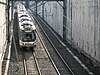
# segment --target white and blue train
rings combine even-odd
[[[19,42],[20,48],[34,49],[33,48],[35,45],[36,47],[36,28],[33,22],[32,21],[32,20],[29,14],[28,13],[28,12],[25,7],[24,5],[20,4],[18,4],[17,7],[18,19],[19,25],[18,30]]]

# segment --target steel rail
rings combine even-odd
[[[58,75],[61,75],[55,64],[50,55],[46,47],[39,34],[37,30],[36,29],[37,36],[38,36],[40,41],[46,52],[50,60],[56,71]],[[32,21],[34,19],[32,14],[31,11],[29,11],[29,14],[32,15]]]
[[[24,69],[24,75],[28,75],[27,67],[25,57],[24,51],[22,54],[23,65]]]
[[[24,70],[24,75],[30,75],[28,73],[28,69],[26,60],[24,50],[22,53],[22,57]],[[40,69],[36,58],[35,55],[34,51],[32,51],[33,59],[36,61],[34,61],[36,65],[37,69],[39,75],[42,75],[40,71]]]
[[[38,64],[37,60],[35,56],[35,54],[36,53],[32,52],[35,62],[35,64],[36,64],[39,75],[42,75]]]
[[[45,45],[38,32],[37,30],[37,34],[40,41],[47,54],[52,64],[56,71],[58,75],[61,75],[57,68],[50,55]]]
[[[48,56],[52,64],[56,71],[58,75],[61,75],[56,66],[49,53],[44,43],[41,38],[41,37],[36,29],[36,33],[42,45]],[[32,16],[32,14],[30,10],[29,9],[29,14]],[[33,20],[33,16],[32,18],[31,16],[32,20]],[[38,65],[37,64],[37,66],[38,66]]]

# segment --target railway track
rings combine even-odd
[[[74,75],[74,73],[71,71],[71,69],[68,67],[68,65],[64,62],[63,58],[61,56],[57,50],[51,42],[46,33],[44,32],[43,28],[40,25],[38,26],[36,24],[37,32],[38,32],[38,36],[42,36],[40,37],[41,41],[45,46],[46,47],[46,52],[47,52],[47,54],[51,54],[49,55],[51,58],[54,64],[55,63],[56,66],[57,66],[57,69],[58,69],[61,75]],[[39,23],[38,23],[39,24]],[[42,32],[43,31],[43,32]],[[44,33],[43,32],[44,32]],[[48,41],[49,40],[49,41]]]
[[[37,61],[35,58],[35,56],[33,52],[32,51],[22,50],[18,53],[20,58],[18,59],[20,59],[19,63],[21,74],[22,75],[41,75],[41,73],[40,73]]]
[[[41,36],[38,35],[38,32],[37,35],[37,44],[39,45],[34,48],[35,52],[31,52],[26,50],[21,50],[21,54],[20,52],[17,54],[21,55],[18,57],[23,57],[19,60],[21,61],[20,66],[21,71],[21,75],[61,75],[58,70],[50,56],[45,50],[46,48],[42,41]]]
[[[35,19],[35,20],[37,23],[42,29],[42,30],[46,36],[46,39],[47,37],[49,41],[52,45],[52,47],[54,47],[56,51],[63,61],[66,66],[67,66],[69,71],[71,71],[72,75],[94,75],[89,71],[88,70],[77,58],[77,57],[72,54],[68,48],[66,48],[66,45],[65,47],[62,43],[61,45],[62,42],[58,40],[56,36],[53,34],[52,36],[52,31],[49,29],[47,25],[46,26],[44,22],[43,24],[43,20],[42,22],[39,18],[40,17],[36,18],[33,16]],[[46,41],[45,38],[44,41]],[[49,47],[47,48],[52,48],[50,47]],[[50,53],[53,54],[53,52]],[[49,52],[51,51],[50,49]],[[45,43],[46,45],[46,42]]]
[[[15,13],[14,16],[14,26],[15,24],[14,29],[14,37],[16,37],[14,41],[15,41],[16,45],[15,44],[16,48],[16,52],[15,53],[17,52],[18,56],[17,55],[18,59],[19,69],[20,73],[19,71],[20,74],[18,75],[41,75],[39,71],[38,64],[36,61],[35,56],[35,54],[31,51],[29,51],[25,49],[20,49],[19,46],[18,42],[19,44],[18,39],[19,41],[18,37],[17,33],[18,35],[18,30],[17,32],[18,28],[18,20],[17,13]],[[13,53],[12,55],[14,55]],[[12,73],[12,75],[13,75],[13,74]]]
[[[50,30],[49,29],[49,33],[48,30],[44,24],[44,27],[42,28],[42,27],[38,21],[36,22],[39,24],[42,29],[43,30],[40,30],[37,26],[38,31],[37,29],[37,45],[34,49],[35,51],[33,54],[32,52],[23,50],[24,54],[25,53],[23,56],[22,50],[18,50],[19,52],[18,51],[19,56],[18,54],[19,58],[19,66],[21,73],[21,75],[90,75],[88,74],[87,73],[87,72],[83,70],[81,66],[80,67],[79,63],[76,62],[74,58],[73,60],[73,56],[72,58],[70,54],[71,53],[64,51],[65,49],[66,48],[61,45],[60,47],[59,41],[54,41],[57,39],[52,35],[50,36]],[[49,36],[52,37],[50,40],[48,37]],[[43,29],[43,28],[47,31],[46,32]],[[53,43],[50,41],[53,40]],[[43,24],[42,22],[41,22],[40,20],[41,24]],[[46,35],[42,35],[40,34],[44,34]],[[40,32],[44,32],[45,33],[42,33]],[[47,33],[49,34],[49,35],[46,34]],[[56,46],[54,44],[55,42]],[[66,56],[67,54],[67,58]]]
[[[19,49],[19,47],[20,46],[16,45],[17,48],[18,60],[19,65],[20,75],[60,75],[59,71],[58,70],[52,60],[52,58],[51,60],[49,54],[47,54],[46,50],[45,52],[46,48],[41,41],[40,37],[42,36],[38,36],[38,32],[37,35],[37,45],[34,49],[33,51],[35,50],[35,52],[33,52],[25,49]],[[14,25],[14,30],[17,30],[17,25],[16,24],[18,23],[15,23],[16,27]],[[15,41],[18,45],[18,39],[15,39]],[[16,38],[17,34],[16,36],[17,32],[17,31],[14,32]],[[17,22],[16,20],[15,22]]]
[[[37,45],[39,45],[35,48],[35,52],[34,53],[38,63],[40,63],[38,65],[40,69],[41,75],[61,75],[58,70],[53,61],[51,57],[47,51],[47,49],[41,38],[41,37],[37,31]]]

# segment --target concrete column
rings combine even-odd
[[[25,7],[28,8],[29,8],[29,1],[25,1]]]
[[[44,4],[42,0],[42,17],[44,20]]]
[[[37,1],[35,1],[36,5],[36,17],[37,15]]]
[[[67,0],[64,0],[63,3],[63,41],[65,41],[66,37],[66,31],[67,21],[66,16],[67,18]]]
[[[72,0],[70,0],[71,2],[71,40],[73,40],[72,37]]]
[[[13,4],[14,2],[12,0],[11,5],[11,14],[13,14]],[[11,20],[13,20],[13,15],[11,15]]]
[[[9,14],[10,6],[10,1],[8,0],[8,4],[6,5],[8,5],[7,10],[7,24],[8,22],[7,26],[7,39],[9,44],[10,40],[10,37],[9,32],[10,34],[9,28],[10,24],[9,21],[10,22],[9,18],[10,20],[9,16],[10,12]]]

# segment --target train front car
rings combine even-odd
[[[23,22],[25,23],[21,23],[20,30],[19,34],[20,32],[19,37],[19,42],[20,48],[21,48],[25,49],[23,48],[29,49],[33,49],[34,47],[35,45],[36,47],[36,36],[35,32],[36,34],[36,30],[37,29],[33,28],[32,22],[26,21]]]
[[[27,11],[24,6],[25,5],[19,4],[17,5],[18,17],[19,24],[18,31],[19,41],[19,45],[21,49],[29,49],[33,50],[34,46],[36,46],[36,33],[35,35],[36,29]]]

